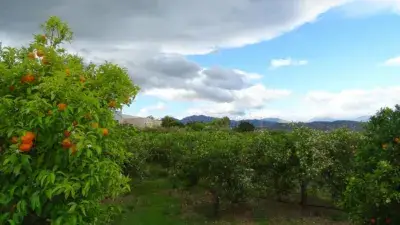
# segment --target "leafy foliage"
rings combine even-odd
[[[400,106],[397,104],[394,110],[387,108],[382,109],[374,116],[371,119],[366,126],[366,137],[363,143],[356,153],[355,164],[355,171],[349,181],[342,203],[343,207],[349,212],[353,221],[361,223],[373,219],[379,224],[384,224],[389,220],[394,224],[400,224],[400,218],[399,212],[400,208],[400,156]]]
[[[170,116],[166,116],[160,121],[162,121],[161,126],[164,127],[168,128],[175,127],[183,127],[184,125],[177,119]]]
[[[236,126],[236,131],[243,132],[250,132],[255,130],[255,126],[252,124],[246,121],[240,121],[237,127]]]
[[[101,65],[85,64],[82,58],[69,54],[60,46],[63,42],[72,40],[72,33],[67,24],[56,17],[51,17],[42,25],[43,33],[34,36],[34,40],[28,47],[16,48],[8,47],[1,49],[0,58],[0,135],[2,142],[0,157],[0,223],[19,224],[90,224],[107,222],[111,209],[101,205],[100,201],[107,197],[115,197],[129,190],[129,178],[122,174],[122,167],[132,155],[119,143],[120,139],[113,116],[113,110],[131,102],[132,98],[137,94],[139,88],[132,83],[126,70],[112,63],[105,63]]]

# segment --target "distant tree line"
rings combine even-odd
[[[160,120],[162,121],[161,125],[162,127],[167,128],[174,128],[172,127],[181,128],[187,128],[191,130],[197,131],[208,130],[227,130],[231,129],[231,125],[230,127],[231,122],[229,118],[227,117],[217,118],[209,122],[192,121],[185,124],[184,124],[179,120],[173,117],[169,116],[166,116]],[[232,129],[239,132],[250,132],[255,130],[255,126],[252,124],[246,121],[240,121],[237,126]]]

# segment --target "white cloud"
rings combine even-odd
[[[240,104],[230,103],[209,103],[201,104],[188,110],[186,115],[201,114],[220,117],[223,116],[228,116],[232,119],[245,119],[254,118],[259,119],[272,117],[290,121],[308,121],[313,118],[354,119],[363,116],[374,115],[377,111],[383,107],[392,107],[400,102],[400,86],[392,86],[390,87],[378,87],[371,89],[348,89],[337,92],[317,91],[311,91],[304,95],[300,96],[290,96],[299,98],[300,100],[289,105],[284,108],[276,108],[269,106],[269,100],[263,101],[255,101],[254,107],[242,108]],[[283,100],[284,95],[281,94],[270,100]],[[260,91],[257,95],[251,96],[260,96]],[[252,101],[250,99],[245,100]]]
[[[213,116],[229,116],[233,118],[248,116],[249,112],[255,112],[259,110],[264,108],[269,102],[287,97],[292,93],[288,90],[269,89],[261,84],[257,84],[241,91],[234,91],[233,93],[235,101],[229,102],[225,102],[221,103],[213,102],[204,102],[200,104],[196,104],[196,107],[191,108],[187,110],[187,114],[201,114]]]
[[[304,104],[310,111],[308,117],[322,117],[345,118],[351,118],[368,115],[372,115],[376,113],[376,111],[383,107],[392,107],[396,104],[400,103],[400,86],[392,86],[390,87],[378,87],[371,89],[351,89],[338,92],[314,91],[309,92],[305,97]]]
[[[398,57],[391,58],[387,60],[382,64],[385,66],[400,66],[400,56]]]
[[[137,116],[144,117],[144,116],[148,116],[154,112],[164,111],[166,108],[166,104],[163,102],[159,102],[155,105],[153,105],[146,107],[145,107],[139,110],[139,113],[138,111]]]
[[[286,58],[284,59],[274,59],[270,61],[270,69],[276,69],[281,67],[290,66],[301,66],[309,64],[307,60],[297,60],[290,58]]]

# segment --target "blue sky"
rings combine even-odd
[[[400,17],[396,14],[386,11],[374,14],[355,17],[348,16],[340,9],[333,9],[321,15],[315,22],[303,25],[274,39],[243,47],[219,50],[211,53],[202,55],[188,56],[188,59],[193,61],[204,67],[220,67],[240,70],[261,75],[259,82],[270,88],[291,90],[291,95],[285,98],[267,103],[267,108],[278,113],[267,114],[263,117],[278,116],[285,117],[285,113],[279,114],[279,112],[295,111],[299,109],[303,115],[298,118],[305,120],[315,117],[352,117],[363,116],[363,113],[369,114],[375,111],[370,109],[356,113],[342,114],[307,114],[307,110],[303,105],[303,99],[310,91],[322,91],[337,94],[343,91],[356,89],[368,91],[377,88],[383,88],[399,84],[400,80],[399,67],[391,66],[384,66],[384,62],[400,55],[400,29],[395,29],[400,23]],[[186,113],[181,113],[191,107],[192,103],[188,102],[161,102],[157,97],[139,96],[136,104],[123,112],[131,114],[163,116],[167,114],[182,117]],[[271,68],[270,61],[276,59],[288,59],[308,61],[306,65],[290,65],[277,68]],[[381,106],[385,106],[386,101],[391,106],[392,101],[387,101],[387,93],[375,94],[375,98],[382,101]],[[139,110],[153,105],[153,110]],[[290,114],[284,119],[290,119]],[[374,102],[374,106],[380,103]],[[371,95],[375,93],[366,93]]]

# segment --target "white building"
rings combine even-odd
[[[114,117],[119,123],[124,124],[129,124],[139,128],[152,127],[160,127],[161,125],[161,120],[154,119],[146,117],[142,117],[127,115],[121,113],[123,112],[118,111],[116,113],[115,111]]]

